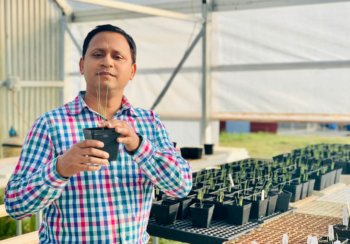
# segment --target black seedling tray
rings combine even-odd
[[[293,211],[291,208],[289,211],[283,213],[279,212],[263,218],[257,220],[251,221],[244,225],[233,225],[229,224],[225,221],[212,220],[209,228],[197,228],[192,226],[192,222],[190,219],[182,220],[176,220],[175,224],[167,225],[157,224],[154,217],[150,218],[148,223],[147,232],[152,236],[159,237],[176,241],[194,244],[222,244],[223,242],[232,240],[250,231],[259,227],[259,225],[280,215]]]

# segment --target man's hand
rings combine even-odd
[[[99,122],[98,127],[103,128],[103,127],[114,128],[116,132],[121,134],[123,136],[116,139],[120,143],[124,143],[125,147],[128,151],[135,152],[138,148],[141,142],[140,138],[130,126],[128,123],[122,120],[109,120],[111,121],[107,121]]]
[[[81,171],[97,171],[102,167],[99,165],[108,165],[108,161],[109,155],[108,153],[93,147],[97,147],[101,148],[105,145],[101,142],[96,140],[85,140],[75,144],[68,150],[65,153],[58,157],[56,164],[56,170],[59,175],[63,177],[69,177],[78,173]],[[100,164],[96,166],[92,165],[86,165],[83,163]],[[86,157],[86,155],[93,156],[102,157],[100,158],[90,157]]]

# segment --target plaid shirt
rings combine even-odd
[[[83,128],[96,127],[100,119],[99,114],[88,107],[84,101],[85,93],[83,90],[73,101],[44,114],[36,120],[27,136],[16,168],[7,185],[5,192],[5,204],[6,210],[11,217],[18,220],[31,216],[43,209],[43,219],[39,234],[41,244],[54,243],[147,243],[150,235],[146,232],[152,200],[153,187],[156,186],[169,195],[180,198],[186,196],[191,188],[192,177],[190,164],[182,158],[177,150],[173,147],[165,128],[158,115],[148,110],[135,108],[123,97],[121,109],[120,108],[112,118],[126,121],[143,138],[138,150],[131,156],[120,143],[118,160],[109,162],[109,166],[102,166],[99,171],[81,172],[68,178],[61,177],[56,171],[56,162],[58,157],[76,143],[84,140]]]

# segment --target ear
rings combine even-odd
[[[137,67],[136,63],[132,65],[131,73],[130,76],[129,80],[133,80],[134,77],[137,69]]]
[[[85,74],[84,73],[84,60],[82,57],[79,62],[79,66],[81,75]]]

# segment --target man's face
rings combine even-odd
[[[97,34],[90,41],[84,60],[82,57],[79,64],[81,74],[84,75],[87,85],[87,89],[91,89],[95,90],[98,89],[99,81],[100,79],[100,89],[105,91],[108,85],[108,90],[124,90],[129,81],[133,79],[136,71],[136,64],[132,64],[131,50],[125,37],[118,33],[105,31]]]

